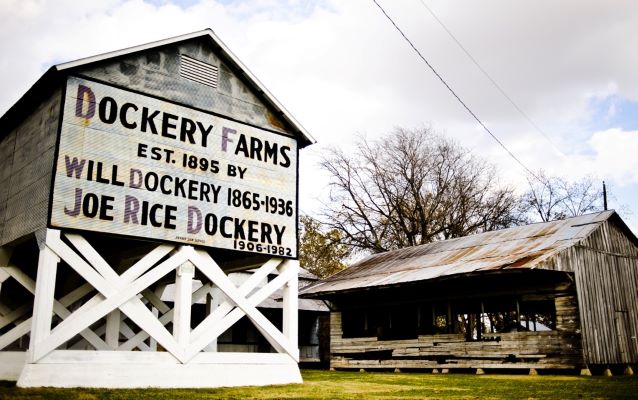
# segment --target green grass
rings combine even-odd
[[[329,399],[337,398],[350,399],[400,398],[415,399],[632,399],[638,399],[638,376],[627,377],[623,376],[605,377],[498,375],[475,375],[453,374],[439,375],[416,373],[379,373],[335,372],[308,370],[302,372],[304,384],[256,387],[186,390],[166,389],[107,390],[103,389],[57,389],[51,388],[23,389],[15,387],[14,383],[4,382],[0,386],[0,399],[46,399],[83,400],[106,399],[114,400],[135,399],[161,400],[166,399]]]

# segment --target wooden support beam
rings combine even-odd
[[[154,338],[150,337],[149,338],[149,345],[148,343],[149,348],[148,351],[157,351],[157,342]],[[156,318],[160,317],[159,316],[159,311],[157,308],[153,307],[152,307],[151,311]]]
[[[218,288],[213,288],[206,294],[206,308],[205,312],[207,317],[214,312],[219,307],[222,302],[221,301],[223,295]],[[204,350],[208,352],[217,352],[217,339],[214,339],[206,346]]]
[[[178,344],[185,349],[189,342],[191,328],[190,324],[191,316],[192,280],[194,275],[195,267],[189,260],[177,268],[175,284],[175,292],[173,322],[173,335]]]
[[[26,334],[30,331],[32,324],[32,318],[30,318],[24,321],[23,321],[17,325],[12,329],[4,334],[0,338],[0,350],[1,350]]]
[[[106,321],[106,327],[105,340],[110,349],[117,350],[119,346],[119,342],[120,328],[121,317],[119,309],[117,309],[107,314]]]
[[[36,291],[36,283],[25,273],[16,266],[11,265],[3,269],[10,275],[10,276],[27,290],[35,295]],[[79,333],[93,346],[98,350],[106,350],[108,347],[105,342],[92,331],[90,329],[86,328]],[[53,299],[53,312],[65,321],[72,313],[60,302]],[[67,303],[75,298],[80,293],[85,292],[85,290],[74,290],[61,300]]]
[[[36,357],[42,357],[78,333],[78,327],[88,326],[104,316],[118,306],[141,328],[155,337],[162,346],[177,358],[181,357],[182,352],[177,345],[172,336],[137,297],[139,293],[177,267],[186,261],[193,254],[186,249],[181,249],[172,256],[141,276],[148,269],[154,266],[151,261],[156,255],[158,260],[162,258],[161,251],[166,245],[159,246],[123,274],[116,280],[106,280],[99,274],[84,260],[58,238],[46,244],[59,255],[77,272],[100,292],[69,317],[60,323],[46,340]]]
[[[298,363],[299,357],[299,351],[297,346],[290,343],[287,337],[280,332],[268,319],[256,309],[257,305],[267,298],[270,294],[262,298],[261,296],[280,287],[297,273],[293,268],[284,272],[248,299],[244,295],[228,278],[212,258],[205,251],[196,251],[197,257],[191,259],[200,271],[220,288],[229,299],[239,307],[227,314],[218,324],[216,320],[220,313],[213,313],[202,322],[193,332],[193,336],[196,336],[201,327],[205,326],[211,330],[204,330],[205,334],[198,337],[187,352],[189,360],[215,338],[238,320],[245,314],[268,341],[278,352],[287,353]],[[221,306],[217,311],[222,310]]]
[[[29,361],[34,362],[37,349],[41,342],[50,335],[54,301],[54,297],[57,268],[60,258],[47,246],[46,242],[55,238],[60,239],[60,231],[48,229],[41,236],[38,244],[39,248],[39,253],[36,283],[29,349],[30,349]]]
[[[298,281],[299,261],[295,260],[285,260],[279,268],[280,274],[290,270],[293,275],[286,283],[283,290],[283,333],[293,347],[298,347]]]
[[[141,331],[128,339],[128,341],[120,345],[119,350],[131,350],[137,347],[144,346],[143,341],[150,337],[154,342],[155,340],[146,331]],[[207,283],[193,293],[192,300],[192,304],[194,304],[201,300],[210,289],[211,284]],[[166,325],[173,320],[174,309],[170,309],[159,318],[159,322],[163,325]],[[155,308],[152,314],[157,317],[159,314]]]

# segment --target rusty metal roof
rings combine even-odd
[[[610,210],[551,222],[533,224],[494,231],[371,255],[327,279],[308,285],[299,293],[309,297],[318,294],[428,280],[448,276],[483,271],[543,268],[543,262],[560,251],[573,245],[590,234],[603,222],[616,213]]]

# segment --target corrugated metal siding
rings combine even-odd
[[[29,118],[24,121],[6,137],[1,145],[2,149],[2,190],[4,198],[0,195],[0,219],[2,227],[2,232],[0,238],[0,246],[45,227],[46,228],[51,175],[53,170],[55,143],[56,143],[61,91],[56,91],[50,98],[45,101],[33,111]]]

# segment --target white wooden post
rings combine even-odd
[[[173,335],[177,343],[183,348],[187,347],[189,342],[190,332],[192,285],[192,279],[194,275],[194,266],[189,260],[177,268],[176,274],[174,307],[173,322]]]
[[[207,316],[214,312],[219,306],[222,302],[221,296],[223,296],[221,291],[219,288],[213,287],[206,296],[206,314]],[[211,341],[207,347],[206,345],[205,351],[210,352],[218,352],[217,339]]]
[[[290,269],[294,269],[294,275],[285,285],[283,289],[283,333],[294,347],[298,347],[298,280],[299,262],[296,260],[288,260],[283,262],[279,270],[281,274]]]
[[[3,247],[0,250],[0,295],[3,282],[9,278],[10,276],[8,273],[4,271],[3,267],[7,267],[9,263],[12,253],[12,249]],[[4,310],[3,308],[0,308],[0,314],[4,314],[8,313],[8,309]],[[0,307],[2,307],[2,304],[0,304]]]
[[[10,277],[10,275],[3,270],[3,267],[7,267],[9,263],[12,252],[12,249],[3,247],[1,248],[0,249],[0,294],[1,292],[2,283]]]
[[[47,247],[46,242],[53,237],[60,238],[60,231],[48,229],[44,232],[39,232],[37,236],[39,249],[39,254],[32,320],[29,351],[30,350],[29,361],[35,361],[34,355],[37,344],[50,335],[53,310],[55,285],[57,269],[57,265],[60,261],[59,257]]]
[[[149,338],[149,351],[157,351],[157,342],[151,335]],[[155,317],[159,319],[159,311],[157,308],[153,307],[151,309],[152,313]]]
[[[107,344],[111,349],[116,350],[119,346],[120,325],[121,319],[121,314],[118,308],[108,314],[106,318],[106,325],[105,340]]]

